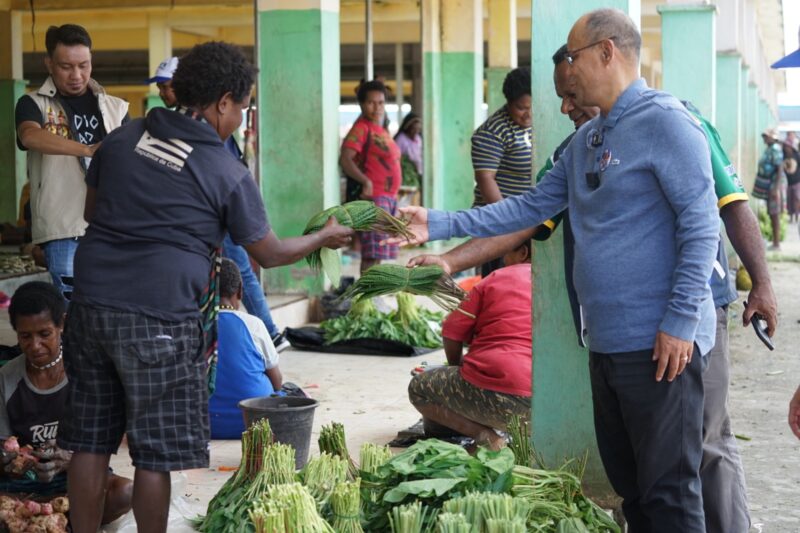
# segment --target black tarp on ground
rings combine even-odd
[[[329,353],[336,353],[360,355],[375,355],[408,357],[430,353],[436,350],[426,348],[414,347],[404,343],[384,339],[370,338],[355,339],[337,342],[329,345],[324,344],[324,333],[322,329],[317,327],[304,327],[300,328],[286,328],[284,335],[293,347],[299,350]]]

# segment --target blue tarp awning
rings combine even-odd
[[[775,69],[784,68],[800,67],[800,48],[794,52],[784,57],[771,65],[771,68]]]

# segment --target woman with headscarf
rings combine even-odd
[[[422,129],[421,117],[410,111],[404,118],[398,131],[394,139],[399,148],[402,155],[403,183],[407,184],[414,181],[420,184],[424,169],[422,152],[423,146],[421,133]],[[412,179],[408,179],[406,174],[415,174]],[[413,166],[409,168],[408,162]]]

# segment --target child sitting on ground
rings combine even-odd
[[[223,258],[219,275],[220,309],[218,320],[218,359],[215,389],[209,401],[209,411],[212,439],[239,439],[245,428],[242,414],[237,403],[244,399],[271,395],[282,388],[282,377],[278,364],[279,357],[264,323],[256,317],[240,310],[243,286],[240,272],[235,262]]]
[[[442,331],[445,351],[449,366],[428,371],[414,377],[409,384],[409,399],[416,409],[426,418],[474,439],[476,443],[498,450],[505,442],[495,429],[505,430],[511,416],[516,414],[529,421],[532,383],[532,355],[530,242],[526,243],[503,257],[505,267],[493,272],[473,288],[460,306],[445,319]],[[464,345],[469,345],[469,352],[463,356]]]

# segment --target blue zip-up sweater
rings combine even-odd
[[[431,241],[469,235],[479,237],[504,234],[540,224],[568,207],[575,239],[574,285],[584,309],[591,351],[602,353],[615,353],[652,349],[658,331],[696,343],[702,355],[713,347],[715,332],[715,309],[708,283],[717,251],[720,225],[713,186],[709,149],[703,132],[678,100],[666,93],[649,89],[641,78],[630,85],[619,97],[607,117],[600,115],[582,126],[552,170],[529,192],[488,206],[452,213],[430,210],[427,216]]]

